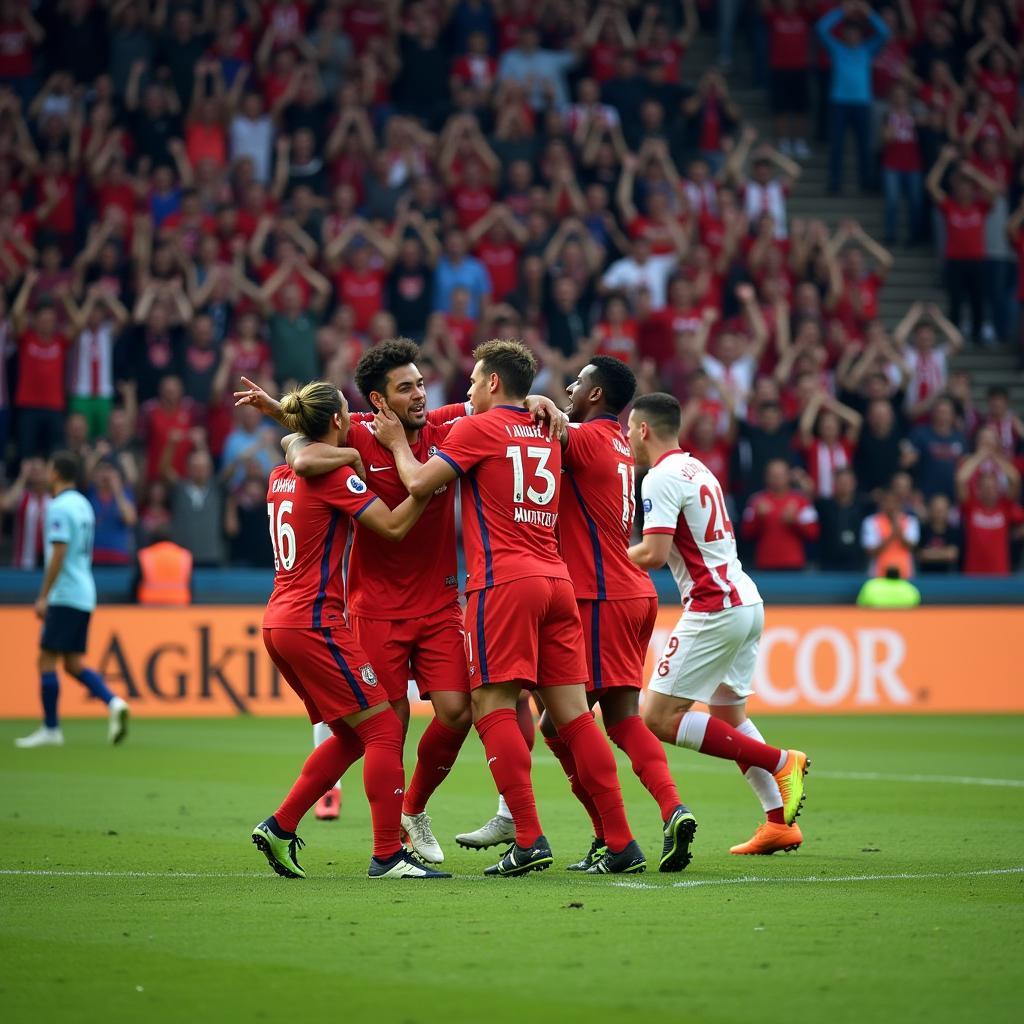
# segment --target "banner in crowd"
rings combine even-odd
[[[938,607],[899,612],[871,611],[848,607],[773,607],[768,608],[751,708],[758,713],[1024,712],[1024,679],[1019,638],[1024,634],[1024,607]],[[138,716],[206,716],[303,714],[302,706],[265,654],[260,631],[262,607],[248,606],[154,610],[135,607],[101,606],[92,618],[87,663],[102,672],[113,690],[127,698]],[[39,713],[37,654],[39,623],[30,609],[2,607],[0,612],[6,668],[0,696],[0,717],[36,717]],[[78,684],[64,677],[61,712],[67,716],[100,715],[105,709]],[[648,662],[649,672],[677,621],[679,608],[665,607],[660,612]],[[413,701],[414,711],[427,714],[430,704]]]

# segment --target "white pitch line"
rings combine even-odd
[[[829,884],[900,880],[919,880],[952,879],[1019,874],[1024,873],[1024,866],[959,872],[905,873],[835,876],[775,877],[757,876],[717,879],[698,879],[675,882],[668,886],[660,886],[642,882],[624,881],[610,882],[612,886],[637,889],[692,888],[712,886],[754,884]]]
[[[820,778],[847,781],[882,782],[943,785],[960,785],[1009,788],[1024,788],[1024,779],[980,777],[966,776],[868,772],[821,769],[815,767],[810,770],[810,780]],[[680,774],[709,774],[722,771],[722,767],[710,761],[689,760],[676,768]],[[532,753],[532,761],[536,764],[555,764],[557,759],[545,753]]]

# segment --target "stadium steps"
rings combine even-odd
[[[833,230],[843,219],[856,219],[870,235],[881,241],[884,234],[884,211],[881,195],[860,196],[856,184],[856,159],[852,138],[848,140],[844,165],[845,196],[826,196],[827,172],[827,146],[819,141],[812,144],[812,158],[802,162],[802,175],[789,199],[790,218],[823,219]],[[929,247],[893,246],[894,265],[880,297],[880,316],[890,329],[894,328],[914,301],[935,302],[945,309],[949,299],[942,286],[940,262]],[[967,350],[954,361],[954,369],[967,371],[971,374],[975,402],[982,405],[986,389],[996,383],[1009,387],[1014,408],[1024,409],[1024,375],[1016,370],[1016,354],[1011,347]],[[763,139],[772,139],[773,132],[766,90],[745,84],[742,75],[734,70],[730,75],[730,90],[745,119],[754,124]],[[705,69],[715,63],[716,47],[713,36],[703,32],[695,41],[685,63],[686,80],[694,85]],[[742,52],[745,42],[741,32],[736,41]],[[743,67],[745,62],[740,58],[736,66]]]

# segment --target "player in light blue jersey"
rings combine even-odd
[[[82,665],[82,657],[86,650],[89,622],[96,603],[96,591],[92,571],[92,559],[95,518],[91,503],[75,488],[80,469],[79,458],[69,452],[56,452],[48,463],[48,482],[53,497],[45,516],[46,567],[40,593],[35,603],[36,613],[43,621],[39,660],[44,723],[38,730],[14,742],[20,748],[63,745],[64,740],[57,713],[59,682],[56,670],[61,659],[66,671],[107,704],[109,712],[108,739],[116,744],[125,737],[128,720],[128,703],[110,691],[99,673]]]

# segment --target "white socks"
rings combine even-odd
[[[503,817],[507,819],[512,820],[513,817],[509,808],[503,796],[499,793],[499,798],[497,812],[497,816]]]
[[[704,712],[690,710],[683,713],[677,732],[675,745],[699,751],[703,743],[710,715]]]
[[[744,776],[757,796],[765,812],[781,807],[783,803],[778,785],[773,775],[760,768],[752,766],[747,769]],[[736,731],[764,743],[764,738],[751,719],[746,719],[743,723],[736,727]]]
[[[333,734],[328,724],[324,722],[320,722],[313,725],[313,738],[314,748],[317,747]],[[340,780],[334,784],[336,789],[340,789],[341,784]]]

